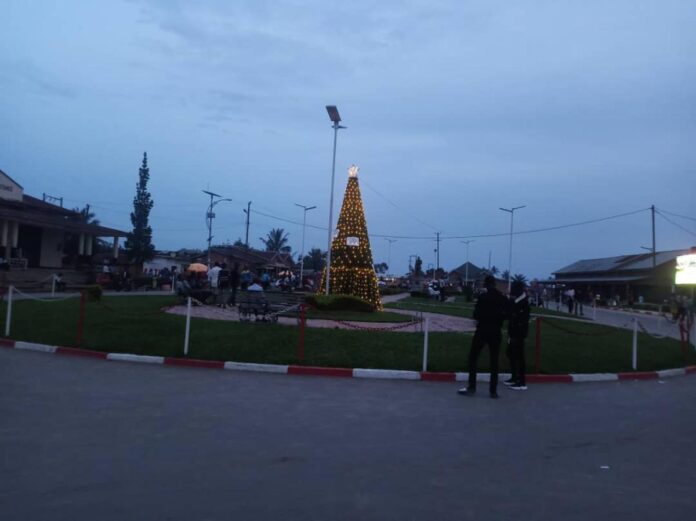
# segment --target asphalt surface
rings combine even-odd
[[[530,386],[526,393],[501,389],[501,400],[491,400],[484,391],[472,398],[456,395],[456,385],[443,383],[365,380],[257,374],[112,362],[0,349],[0,517],[3,521],[68,520],[391,520],[487,519],[588,520],[693,519],[696,497],[693,492],[696,458],[696,378],[691,376],[655,381]]]

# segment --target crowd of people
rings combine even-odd
[[[247,265],[240,268],[239,263],[235,263],[230,267],[225,263],[215,262],[212,268],[205,272],[198,272],[192,271],[179,274],[176,280],[176,288],[178,293],[183,296],[203,295],[206,291],[209,295],[214,295],[215,305],[222,308],[236,306],[237,291],[261,292],[268,291],[274,286],[281,291],[294,291],[298,282],[297,277],[290,271],[282,271],[276,275],[266,271],[259,274],[251,271]]]

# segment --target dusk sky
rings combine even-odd
[[[289,232],[294,253],[300,252],[302,211],[294,203],[319,207],[309,213],[306,247],[326,248],[333,134],[324,105],[337,104],[346,127],[338,136],[334,222],[338,215],[351,163],[360,166],[360,182],[375,262],[388,262],[388,236],[398,237],[391,247],[391,272],[405,273],[410,255],[421,255],[425,267],[435,262],[435,231],[442,234],[440,265],[450,270],[467,260],[463,236],[508,233],[510,216],[498,207],[527,206],[515,214],[515,229],[525,231],[576,223],[656,207],[673,222],[657,215],[657,250],[680,249],[696,245],[696,3],[692,1],[437,1],[380,2],[165,0],[43,2],[4,0],[0,50],[0,167],[31,195],[63,196],[67,208],[89,204],[104,225],[130,231],[129,217],[143,151],[148,152],[154,208],[150,218],[157,249],[205,248],[207,189],[234,200],[217,205],[213,243],[244,239],[244,207],[252,200],[250,244],[261,248],[258,238],[277,226]],[[652,244],[649,210],[599,223],[514,237],[513,273],[546,278],[553,271],[579,259],[636,253]],[[478,265],[508,266],[508,236],[478,237],[470,246],[470,260]]]

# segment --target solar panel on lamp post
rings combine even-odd
[[[332,127],[334,129],[333,152],[332,169],[331,186],[329,212],[328,240],[327,255],[326,278],[326,287],[325,292],[328,296],[330,292],[330,285],[331,251],[333,228],[332,222],[333,218],[333,204],[334,190],[335,172],[336,156],[337,134],[339,129],[343,129],[347,128],[339,124],[341,120],[337,107],[329,104],[326,108],[328,114],[333,124]]]
[[[212,230],[212,221],[215,216],[213,212],[213,208],[219,203],[225,201],[232,201],[232,199],[227,198],[221,199],[214,201],[214,197],[223,197],[220,195],[206,190],[202,190],[202,192],[210,196],[210,201],[207,214],[206,215],[206,222],[208,230],[208,237],[207,241],[208,245],[207,260],[208,267],[210,268],[211,264],[211,252]]]
[[[510,225],[509,253],[508,274],[508,289],[507,287],[508,294],[510,294],[511,286],[511,273],[512,251],[513,225],[514,215],[515,210],[521,209],[526,207],[526,205],[524,205],[508,209],[500,207],[499,209],[506,212],[510,213],[511,218]]]

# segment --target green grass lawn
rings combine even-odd
[[[105,297],[103,303],[87,303],[83,347],[104,351],[167,356],[183,356],[185,317],[163,313],[160,309],[175,302],[172,297]],[[307,328],[304,365],[419,370],[421,365],[423,340],[423,333],[407,333]],[[215,320],[191,319],[190,358],[263,363],[296,364],[298,328],[264,323],[241,323]],[[562,326],[576,333],[599,333],[599,336],[579,336],[555,329],[548,323],[543,326],[541,370],[545,373],[629,371],[631,356],[631,332],[592,324],[561,322]],[[79,312],[79,299],[51,303],[20,301],[14,303],[11,338],[57,345],[74,346]],[[430,333],[429,369],[433,371],[465,371],[471,336],[461,333]],[[639,370],[650,370],[681,366],[683,362],[679,343],[673,340],[659,340],[640,334],[639,339]],[[532,326],[527,346],[528,366],[532,370],[534,361],[534,330]],[[487,370],[487,354],[483,353],[479,370]],[[689,349],[690,364],[696,363],[693,349]],[[3,324],[6,304],[2,303],[0,308]],[[503,355],[500,366],[505,370],[508,363]]]

